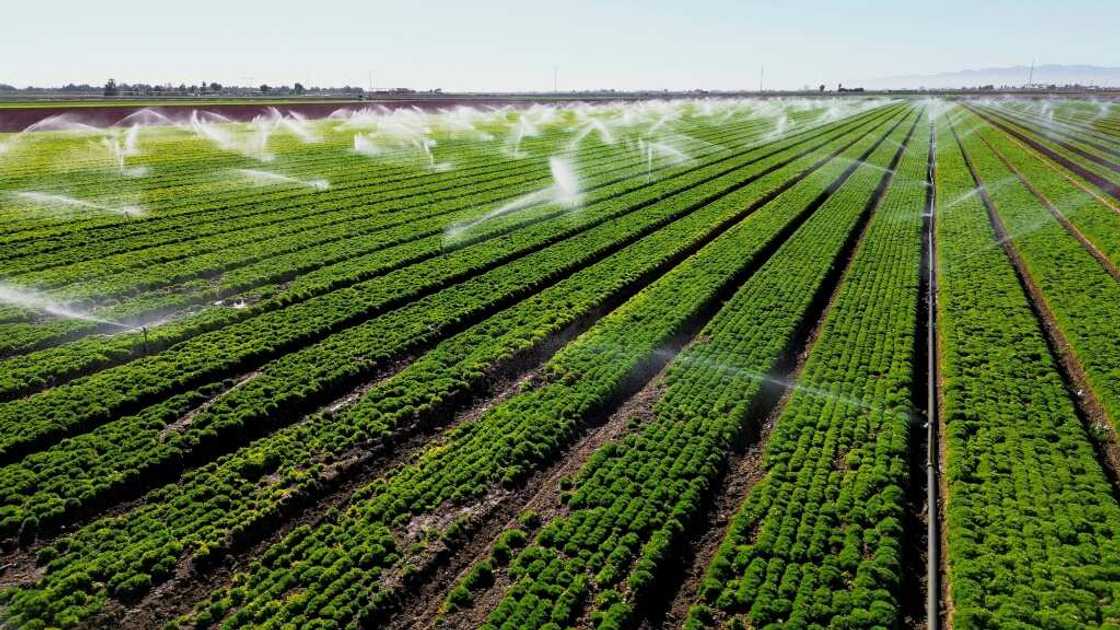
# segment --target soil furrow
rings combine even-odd
[[[962,144],[961,148],[966,163],[976,184],[999,243],[1011,262],[1023,291],[1030,297],[1029,302],[1069,397],[1096,453],[1099,464],[1110,482],[1114,498],[1120,503],[1120,443],[1116,432],[1068,341],[1058,325],[1047,299],[1031,275],[984,184]]]
[[[639,626],[644,629],[680,627],[686,619],[689,607],[694,603],[704,573],[719,547],[735,514],[755,484],[766,475],[763,456],[771,432],[795,392],[804,367],[831,311],[853,260],[865,243],[868,225],[889,187],[904,151],[917,127],[916,122],[899,147],[865,207],[858,223],[829,275],[822,284],[808,314],[817,313],[816,318],[808,317],[790,341],[779,365],[766,378],[766,385],[744,423],[739,441],[729,454],[729,460],[689,539],[695,542],[680,549],[678,565],[664,572],[672,576],[662,580],[659,591],[648,597]],[[844,179],[858,167],[858,162],[845,175]],[[869,156],[878,143],[867,152]]]
[[[981,135],[979,138],[992,152],[1040,202],[1069,233],[1076,238],[1113,278],[1120,282],[1120,269],[1109,260],[1107,256],[1082,233],[1048,197],[1034,185],[998,150]]]
[[[1120,187],[1106,179],[1086,169],[1077,163],[1047,147],[1024,133],[997,120],[969,104],[962,104],[961,106],[981,117],[989,123],[1030,146],[1036,152],[1045,156],[1050,160],[1062,166],[1085,180],[1090,182],[1120,202]]]
[[[494,585],[475,596],[473,606],[450,617],[440,618],[441,607],[448,592],[474,564],[488,556],[499,533],[520,524],[516,516],[531,510],[537,522],[544,523],[565,513],[562,484],[577,474],[593,453],[608,442],[615,442],[653,414],[653,407],[663,392],[665,367],[660,372],[641,389],[624,402],[600,425],[592,429],[552,466],[537,473],[522,490],[513,495],[508,505],[500,508],[476,528],[480,533],[451,555],[447,563],[428,581],[411,593],[399,612],[390,621],[387,627],[400,629],[438,626],[442,628],[473,628],[483,623],[487,614],[497,604],[509,583],[508,576],[504,571],[497,571]]]
[[[723,304],[723,300],[718,300],[677,337],[679,341],[650,359],[656,369],[646,366],[632,379],[627,391],[616,404],[608,405],[606,415],[601,414],[584,425],[592,428],[560,463],[534,475],[529,483],[514,493],[499,492],[479,501],[474,505],[483,505],[482,516],[474,513],[464,535],[466,552],[452,552],[444,545],[442,549],[429,550],[422,569],[414,573],[413,583],[401,579],[401,588],[407,591],[390,616],[390,623],[396,627],[412,627],[416,624],[431,623],[438,614],[442,599],[434,600],[433,594],[444,595],[454,583],[453,579],[471,566],[471,560],[479,557],[492,543],[492,539],[471,540],[474,532],[494,529],[501,523],[509,523],[533,497],[547,497],[557,495],[550,488],[550,482],[558,483],[568,470],[576,471],[596,448],[622,434],[627,426],[624,422],[625,413],[618,413],[630,401],[639,406],[654,403],[659,385],[654,373],[661,372]],[[858,162],[853,164],[819,196],[810,203],[800,221],[794,221],[798,226],[821,206],[859,166]],[[883,189],[882,185],[869,203],[853,236],[845,246],[840,260],[849,261],[865,229],[870,213]],[[482,616],[500,599],[501,591],[492,587],[482,599],[483,605],[475,607]],[[847,268],[846,262],[825,283],[829,290],[817,298],[823,300],[832,295],[841,271]],[[763,260],[768,260],[793,232],[788,226],[782,236],[764,254]],[[815,170],[827,162],[830,156],[815,163],[810,170]],[[753,269],[747,271],[732,292],[753,273]],[[512,506],[500,495],[514,495]],[[561,516],[565,512],[561,506],[552,516]],[[878,146],[881,139],[868,150],[868,154]],[[807,174],[802,173],[791,182],[798,181]],[[776,194],[759,203],[767,203]]]

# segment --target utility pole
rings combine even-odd
[[[373,92],[373,90],[372,69],[368,71],[368,76],[369,92]]]
[[[1036,60],[1032,58],[1032,62],[1031,62],[1028,80],[1027,87],[1029,88],[1033,83],[1033,74]]]
[[[554,85],[553,92],[554,94],[558,93],[558,66],[554,66],[553,70],[554,78]]]
[[[764,78],[764,71],[765,69],[763,64],[760,68],[759,93],[763,92]]]

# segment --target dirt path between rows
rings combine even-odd
[[[524,489],[509,497],[508,501],[481,524],[478,531],[486,533],[471,538],[471,542],[456,552],[448,564],[437,573],[434,579],[423,585],[388,627],[399,629],[433,627],[437,625],[442,629],[478,627],[500,601],[511,584],[507,573],[503,570],[496,571],[494,585],[475,595],[472,607],[441,619],[440,609],[448,592],[470,568],[490,555],[497,536],[507,529],[519,526],[517,516],[528,510],[536,515],[536,521],[542,524],[567,514],[567,510],[561,498],[563,480],[574,478],[592,455],[607,443],[615,442],[654,417],[653,407],[663,394],[666,365],[661,372],[614,411],[605,422],[584,436],[558,463],[534,476]]]

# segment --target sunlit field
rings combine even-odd
[[[847,98],[705,99],[418,109],[352,105],[315,120],[281,104],[240,122],[201,107],[139,109],[111,126],[90,125],[76,108],[0,138],[0,616],[9,627],[528,628],[603,627],[902,627],[922,618],[929,574],[956,627],[1109,627],[1120,623],[1120,446],[1120,106],[1101,100]]]

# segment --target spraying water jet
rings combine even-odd
[[[66,196],[55,194],[30,191],[14,191],[9,193],[11,197],[40,206],[49,207],[56,207],[95,211],[121,215],[130,218],[143,216],[144,212],[141,208],[134,206],[126,206],[114,207]]]
[[[6,304],[33,311],[45,313],[67,319],[86,321],[125,329],[130,328],[121,323],[95,316],[88,312],[78,309],[57,301],[46,295],[32,290],[11,285],[0,283],[0,303]]]
[[[554,204],[570,209],[578,207],[583,200],[579,180],[568,160],[554,156],[548,161],[553,179],[553,185],[538,191],[525,195],[487,213],[477,219],[452,225],[445,232],[445,241],[454,239],[477,226],[508,214],[544,204]]]
[[[252,169],[237,169],[237,173],[250,180],[255,184],[261,185],[291,184],[313,189],[319,191],[324,191],[329,189],[330,185],[327,180],[320,178],[305,180],[270,172]]]

